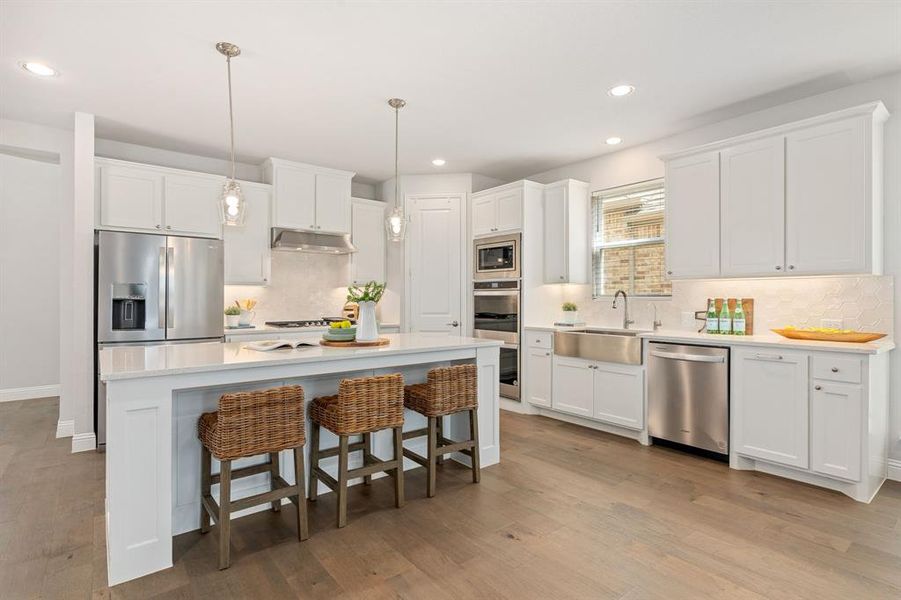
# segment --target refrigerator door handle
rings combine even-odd
[[[174,303],[175,273],[174,248],[168,247],[166,251],[168,270],[167,282],[166,323],[167,328],[175,328],[175,323],[172,308]]]
[[[166,299],[167,257],[167,248],[160,248],[159,253],[159,267],[158,290],[158,324],[159,328],[165,330],[166,326],[166,308],[167,304]]]

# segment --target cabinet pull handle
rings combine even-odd
[[[758,359],[763,360],[783,360],[783,355],[767,354],[761,354],[759,353],[754,356]]]
[[[817,391],[819,391],[823,388],[819,385],[815,385],[814,388]]]
[[[837,373],[839,371],[838,367],[832,367],[831,370],[833,373]]]

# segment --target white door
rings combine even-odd
[[[594,417],[605,422],[637,430],[642,429],[644,421],[643,399],[644,395],[643,374],[641,367],[634,367],[601,363],[595,363],[594,368]]]
[[[808,354],[777,349],[733,349],[732,378],[732,432],[735,451],[740,454],[790,466],[808,468]]]
[[[726,149],[721,154],[721,270],[723,276],[764,276],[781,274],[785,268],[785,221],[784,136],[746,143]]]
[[[316,177],[314,172],[281,166],[277,166],[275,174],[273,223],[274,227],[315,230],[316,224],[315,218],[316,198]]]
[[[496,231],[496,207],[495,196],[491,195],[474,199],[472,203],[472,232],[473,236],[489,235]]]
[[[414,332],[441,332],[453,335],[462,335],[463,285],[462,247],[464,238],[461,211],[463,198],[459,196],[409,196],[407,204],[409,214],[408,235],[409,241],[408,250],[409,270],[410,330]]]
[[[163,188],[163,175],[155,170],[104,164],[99,167],[100,171],[99,183],[100,191],[100,224],[105,227],[116,227],[136,229],[163,230],[162,208]]]
[[[789,271],[799,274],[859,273],[870,270],[871,226],[872,211],[867,163],[868,121],[864,116],[850,120],[827,124],[792,133],[787,136],[786,157],[786,260]]]
[[[527,386],[527,399],[529,403],[538,406],[551,407],[552,376],[553,360],[551,349],[529,347],[526,351],[524,376]]]
[[[206,237],[221,237],[221,232],[219,206],[221,194],[225,180],[220,180],[197,176],[165,175],[164,214],[166,232]]]
[[[520,189],[516,189],[505,192],[498,193],[495,198],[496,210],[496,220],[495,231],[500,232],[515,231],[522,228],[522,213],[523,191]]]
[[[225,284],[230,285],[246,284],[259,285],[268,285],[270,273],[270,192],[265,187],[242,184],[242,190],[246,200],[245,219],[242,227],[223,226],[224,264]]]
[[[543,263],[545,283],[565,283],[568,277],[567,260],[568,241],[567,228],[567,193],[566,186],[557,185],[545,189],[544,193],[543,204],[544,227],[543,231],[544,251]]]
[[[666,201],[665,206],[665,251],[667,274],[670,278],[718,277],[720,272],[719,153],[715,151],[673,160],[666,163],[665,184]]]
[[[862,443],[861,434],[865,417],[861,387],[844,384],[815,382],[811,395],[810,455],[811,467],[816,472],[849,480],[860,481]]]
[[[349,177],[327,174],[317,174],[315,178],[316,184],[316,231],[343,233],[350,233],[350,217],[351,181]]]
[[[552,405],[554,409],[584,417],[592,417],[594,400],[594,366],[592,362],[580,359],[559,356],[554,358],[553,366]]]
[[[352,241],[357,250],[351,257],[352,283],[359,285],[372,281],[384,282],[386,278],[385,257],[386,232],[384,227],[385,211],[386,203],[370,200],[352,199]]]

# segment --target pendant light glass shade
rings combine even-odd
[[[406,103],[403,99],[397,98],[388,99],[389,106],[395,110],[395,166],[394,189],[394,208],[388,216],[385,222],[387,237],[388,241],[395,242],[399,242],[404,240],[406,232],[407,219],[405,215],[404,210],[399,203],[399,196],[400,182],[398,174],[399,134],[399,110],[404,107]]]
[[[229,226],[240,226],[244,224],[246,205],[243,193],[235,177],[234,121],[233,114],[231,73],[230,62],[232,58],[240,55],[240,48],[228,42],[219,42],[216,46],[217,51],[226,57],[228,90],[229,131],[231,174],[224,184],[219,203],[219,210],[222,224]]]

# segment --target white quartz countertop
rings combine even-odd
[[[770,333],[741,336],[709,334],[682,330],[661,330],[655,331],[637,330],[639,336],[647,340],[720,346],[770,346],[790,349],[826,351],[868,354],[877,354],[890,351],[895,348],[894,342],[889,337],[867,343],[829,342],[819,341],[794,340]],[[560,331],[586,331],[602,329],[611,330],[617,328],[587,325],[583,327],[548,326],[541,325],[537,326],[525,326],[526,330],[551,332]]]
[[[501,345],[500,341],[435,334],[384,334],[391,342],[386,346],[358,348],[344,348],[326,347],[319,345],[320,335],[314,331],[308,340],[314,346],[261,352],[247,348],[248,341],[227,343],[213,342],[149,346],[106,347],[100,353],[100,380],[106,381],[224,370],[293,364],[347,360],[374,356],[397,355],[487,347]],[[277,334],[266,339],[278,339]]]

